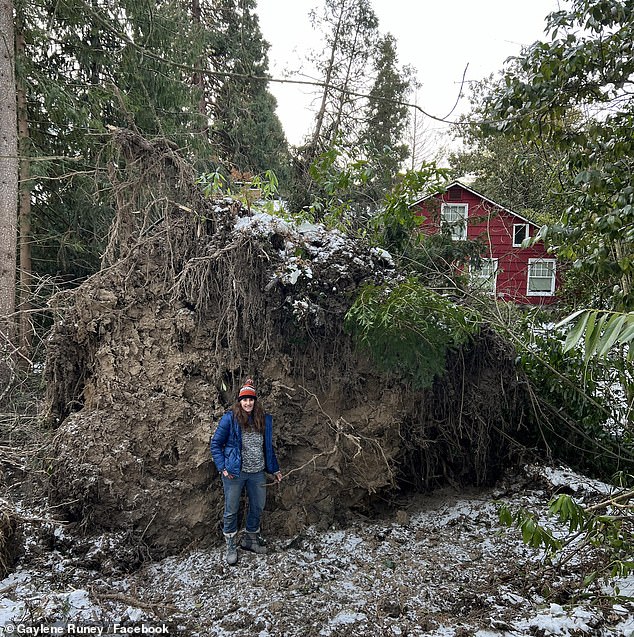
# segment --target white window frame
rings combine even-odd
[[[556,259],[533,258],[528,260],[527,283],[527,296],[553,296],[555,291],[556,279]],[[537,278],[544,279],[547,277],[541,276],[535,276],[532,272],[532,267],[538,264],[552,265],[552,269],[550,286],[550,290],[531,290],[531,279]]]
[[[513,247],[521,247],[523,242],[516,243],[516,228],[521,227],[525,227],[525,238],[530,238],[530,224],[526,223],[514,223],[513,226],[513,244],[512,242]]]
[[[467,240],[467,234],[468,210],[468,204],[464,203],[443,203],[441,207],[441,214],[440,218],[441,222],[441,227],[447,227],[450,231],[452,240]],[[464,211],[459,215],[462,219],[459,221],[447,222],[445,218],[446,212],[450,208],[460,208]]]
[[[498,259],[496,258],[482,258],[481,261],[482,265],[492,265],[492,271],[483,274],[483,267],[477,268],[470,266],[470,274],[472,286],[485,292],[495,295],[497,291]]]

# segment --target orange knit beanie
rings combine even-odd
[[[238,397],[239,400],[248,397],[256,399],[257,397],[256,391],[254,385],[253,379],[248,378],[242,388],[240,389]]]

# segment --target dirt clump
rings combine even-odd
[[[270,485],[263,531],[291,537],[311,523],[324,527],[352,510],[367,511],[404,488],[423,489],[442,481],[484,483],[494,478],[510,456],[509,432],[516,427],[512,415],[518,389],[511,352],[494,334],[486,332],[450,357],[447,375],[425,391],[415,391],[400,378],[380,373],[343,330],[344,317],[362,285],[392,282],[400,276],[388,254],[321,225],[291,222],[271,213],[253,210],[232,199],[203,198],[189,167],[169,147],[137,143],[129,133],[121,133],[116,140],[136,179],[127,183],[103,269],[75,290],[59,295],[52,304],[57,316],[49,342],[46,368],[49,412],[57,428],[52,447],[51,499],[66,516],[86,528],[127,532],[147,545],[152,555],[170,554],[196,542],[217,540],[222,508],[221,486],[207,447],[216,421],[235,399],[237,389],[247,375],[254,378],[267,410],[274,414],[277,454],[286,479],[278,486]]]

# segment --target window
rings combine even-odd
[[[521,247],[524,240],[530,236],[529,224],[513,224],[513,247]]]
[[[467,224],[468,208],[467,204],[449,204],[443,203],[441,210],[441,227],[449,229],[452,239],[459,240],[466,240],[467,236]]]
[[[491,258],[483,258],[478,268],[472,267],[470,270],[472,287],[476,288],[495,295],[496,289],[496,282],[498,270],[498,260]]]
[[[556,263],[554,259],[529,259],[528,268],[528,273],[527,296],[550,296],[554,294],[555,288],[555,268]]]

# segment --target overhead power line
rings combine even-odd
[[[447,117],[440,117],[430,113],[417,104],[409,102],[374,96],[316,80],[300,80],[276,78],[267,75],[263,76],[225,71],[215,71],[170,60],[138,44],[127,35],[117,29],[97,11],[84,1],[83,5],[88,13],[94,16],[101,25],[112,34],[144,55],[162,63],[192,73],[204,74],[214,77],[230,78],[286,84],[309,86],[340,92],[351,96],[376,99],[415,109],[430,119],[450,125],[469,124],[474,122],[461,122],[447,119],[455,109],[455,105]],[[459,100],[465,81],[466,68],[465,68],[458,96]]]

